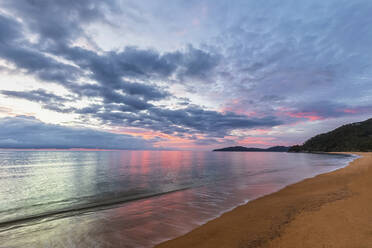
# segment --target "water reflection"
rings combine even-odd
[[[266,153],[229,153],[162,151],[84,152],[7,152],[0,152],[3,161],[0,166],[0,222],[40,215],[44,217],[13,224],[0,226],[0,247],[150,247],[156,243],[182,234],[212,218],[246,201],[277,190],[288,184],[311,176],[338,168],[346,164],[350,158],[334,156],[306,154]],[[158,196],[117,204],[128,199],[147,197],[159,193],[167,193]],[[171,193],[167,192],[184,188],[190,189]]]

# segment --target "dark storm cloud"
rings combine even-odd
[[[0,147],[5,148],[58,148],[62,149],[75,148],[87,148],[110,149],[147,149],[151,148],[150,144],[145,140],[127,135],[117,134],[85,128],[75,128],[43,123],[33,117],[21,116],[14,117],[0,118],[0,126],[5,127],[0,129]]]

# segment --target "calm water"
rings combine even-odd
[[[0,247],[150,247],[159,242],[178,236],[215,217],[226,211],[257,197],[276,191],[285,186],[307,177],[334,170],[346,165],[354,158],[340,155],[238,152],[139,151],[0,151]]]

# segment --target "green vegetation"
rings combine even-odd
[[[363,152],[372,151],[372,118],[365,121],[345,125],[338,128],[330,132],[322,134],[316,136],[311,138],[302,145],[298,145],[292,146],[289,150],[289,152],[336,152],[355,151],[359,151]]]

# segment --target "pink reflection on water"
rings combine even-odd
[[[140,160],[141,172],[143,174],[147,174],[149,173],[151,169],[149,164],[150,152],[151,151],[142,151],[140,155],[139,153],[138,156],[140,156]]]

